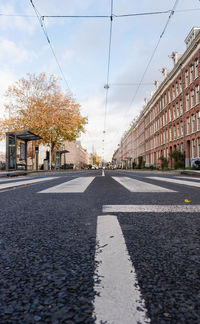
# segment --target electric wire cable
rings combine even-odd
[[[163,30],[155,47],[152,54],[144,71],[140,81],[137,88],[131,101],[130,105],[131,107],[133,103],[139,90],[142,83],[147,72],[152,61],[154,57],[158,47],[165,32],[174,13],[176,7],[179,1],[180,0],[175,0],[174,6],[173,7],[168,18]]]
[[[104,118],[103,135],[103,140],[102,138],[103,146],[103,150],[104,152],[105,143],[106,125],[107,112],[108,100],[108,92],[109,86],[110,68],[111,51],[112,39],[112,32],[113,14],[113,0],[111,0],[111,4],[110,13],[111,11],[110,18],[110,27],[109,38],[108,55],[107,68],[106,85],[105,106]],[[104,157],[103,155],[103,159],[104,161]]]
[[[133,96],[129,105],[129,107],[127,111],[126,110],[126,114],[128,114],[132,105],[134,102],[138,92],[143,82],[145,76],[154,57],[161,40],[166,31],[166,30],[173,15],[174,15],[175,9],[177,7],[179,0],[175,0],[175,2],[173,6],[172,10],[170,10],[170,14],[165,25],[163,30],[161,34],[160,35],[159,39],[153,51],[146,67],[143,73],[139,83]],[[123,120],[125,118],[124,116]]]
[[[55,60],[57,64],[64,81],[69,91],[71,92],[69,85],[66,79],[60,64],[56,55],[54,49],[52,45],[49,37],[47,31],[44,20],[44,17],[40,15],[39,11],[36,9],[35,5],[34,5],[32,0],[30,0],[30,2],[35,12],[41,27],[48,43],[53,55]]]
[[[110,18],[110,16],[108,15],[40,15],[41,18]],[[117,15],[113,14],[114,19],[115,18],[119,18],[139,16],[158,15],[170,13],[173,10],[166,10],[164,11],[147,12],[135,13],[125,14]],[[0,13],[0,16],[11,17],[22,17],[33,18],[37,18],[37,17],[33,15],[19,14],[12,14]],[[174,10],[174,13],[180,13],[189,12],[200,11],[200,8],[187,8],[189,9]]]

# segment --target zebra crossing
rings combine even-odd
[[[175,184],[190,186],[196,187],[200,188],[200,182],[196,182],[184,180],[176,179],[161,177],[147,177],[147,179],[155,180],[160,181],[162,181]],[[194,180],[196,180],[195,178]]]
[[[165,188],[164,183],[168,183],[178,185],[184,185],[184,186],[200,188],[200,178],[194,177],[186,178],[188,177],[180,177],[172,178],[153,176],[144,178],[139,180],[131,177],[124,176],[113,176],[112,179],[123,187],[130,192],[135,193],[169,193],[178,192],[177,188],[176,186],[176,190],[167,188]],[[68,179],[58,185],[50,186],[49,185],[51,181],[61,178],[60,176],[54,176],[50,177],[41,177],[35,178],[31,177],[27,178],[25,177],[13,179],[0,179],[0,192],[4,189],[10,189],[14,187],[27,186],[30,184],[35,184],[44,182],[48,182],[48,188],[37,192],[41,194],[48,193],[50,194],[55,193],[84,193],[91,184],[95,180],[96,176],[85,176],[77,177],[73,179]],[[160,184],[154,184],[146,182],[146,178],[148,182],[148,180],[152,180],[157,182],[162,181],[162,185]]]
[[[4,189],[10,189],[14,187],[27,186],[25,185],[40,183],[40,182],[44,182],[57,179],[59,177],[46,177],[42,178],[38,178],[32,179],[32,178],[27,180],[27,177],[26,180],[20,179],[16,179],[12,181],[8,181],[12,179],[4,179],[7,181],[4,183],[0,183],[0,192]],[[2,182],[4,181],[3,179]]]

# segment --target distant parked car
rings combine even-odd
[[[100,168],[96,165],[92,165],[91,169],[94,170],[95,170]]]

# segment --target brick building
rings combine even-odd
[[[89,164],[90,162],[90,158],[88,153],[87,150],[82,147],[80,142],[78,141],[69,142],[71,141],[65,141],[63,144],[62,149],[68,150],[69,152],[62,155],[62,159],[61,164],[70,164],[70,163],[74,164],[75,169],[76,168],[80,168],[85,166]]]
[[[146,162],[146,166],[152,165],[156,166],[160,165],[159,157],[163,156],[168,158],[168,154],[176,149],[185,153],[185,167],[190,166],[192,158],[200,157],[200,96],[199,92],[200,82],[200,28],[194,27],[190,32],[185,41],[186,45],[186,50],[182,56],[174,51],[170,57],[173,59],[174,65],[173,69],[169,72],[163,67],[162,71],[164,79],[160,85],[155,81],[156,90],[152,97],[145,105],[137,119],[133,121],[132,125],[122,138],[118,148],[113,155],[113,160],[117,165],[128,166],[133,161],[138,162],[138,157],[141,155]]]

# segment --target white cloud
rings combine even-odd
[[[0,60],[6,62],[8,63],[6,64],[12,65],[19,64],[29,59],[29,52],[25,49],[22,47],[17,47],[16,43],[7,39],[4,39],[0,41],[0,49],[1,47],[0,55]]]
[[[13,6],[11,3],[7,4],[1,5],[1,13],[2,15],[0,21],[0,30],[2,30],[7,31],[12,30],[16,31],[17,30],[24,33],[33,34],[34,31],[36,27],[37,22],[38,23],[36,18],[34,17],[30,17],[16,16],[21,14],[18,12],[20,11],[15,10],[14,3],[13,1]],[[34,16],[35,14],[27,8],[24,12],[22,10],[22,15],[27,15]],[[18,10],[19,10],[19,6],[17,6]]]

